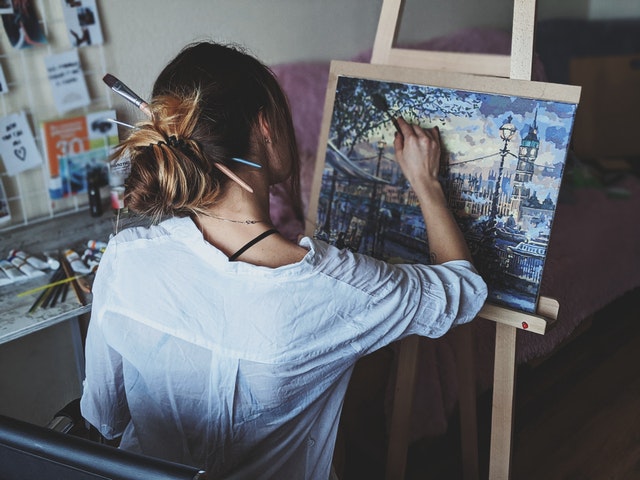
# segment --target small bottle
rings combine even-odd
[[[90,213],[92,217],[97,217],[101,216],[103,212],[99,185],[94,177],[89,177],[88,182],[88,189],[89,205]]]
[[[112,186],[110,193],[111,206],[115,214],[119,212],[124,213],[127,211],[125,207],[124,198],[124,194],[125,190],[124,186]]]

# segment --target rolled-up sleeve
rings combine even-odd
[[[369,284],[371,294],[366,310],[355,318],[360,334],[353,346],[362,354],[366,354],[407,336],[413,334],[435,338],[442,336],[454,326],[470,322],[477,314],[482,307],[487,297],[487,285],[469,261],[458,260],[435,266],[415,265],[395,265],[381,266],[375,276],[375,282]]]
[[[427,313],[436,314],[436,318],[429,318],[429,315],[421,315],[418,310],[413,326],[409,329],[411,333],[419,333],[434,338],[440,337],[448,331],[451,327],[470,322],[477,314],[482,307],[487,297],[487,285],[469,261],[458,260],[439,265],[431,266],[427,269],[420,269],[421,275],[425,277],[421,283],[424,297],[420,303],[427,302]]]

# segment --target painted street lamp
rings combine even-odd
[[[480,247],[479,258],[477,259],[479,271],[484,275],[488,282],[494,282],[500,269],[500,257],[496,245],[496,231],[499,199],[504,167],[505,157],[510,153],[507,146],[517,131],[515,127],[511,122],[512,118],[510,115],[504,124],[500,127],[499,131],[500,137],[503,142],[502,148],[499,152],[501,159],[493,195],[489,220],[485,223],[482,241]]]
[[[506,155],[510,153],[508,149],[508,144],[517,131],[515,126],[511,122],[513,116],[509,116],[504,124],[500,127],[499,131],[500,137],[503,141],[503,146],[499,153],[500,153],[501,159],[492,201],[491,214],[491,224],[493,227],[498,211],[498,205],[503,174],[504,163]]]

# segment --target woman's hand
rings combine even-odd
[[[433,180],[437,180],[440,164],[441,149],[440,144],[440,133],[438,127],[425,129],[417,125],[410,124],[400,117],[397,121],[401,134],[396,134],[394,145],[397,160],[404,174],[415,189],[425,182],[431,183]]]

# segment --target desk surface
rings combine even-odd
[[[39,330],[80,315],[90,311],[90,300],[84,307],[70,289],[65,301],[57,303],[54,307],[38,308],[32,313],[27,313],[40,292],[24,296],[18,298],[18,293],[23,292],[47,283],[49,276],[45,275],[37,278],[0,287],[0,344],[25,336]]]
[[[29,225],[3,231],[0,243],[0,257],[6,256],[11,249],[18,248],[30,254],[41,256],[43,252],[73,248],[80,250],[79,246],[86,245],[87,240],[97,240],[106,241],[113,230],[113,215],[109,213],[94,219],[85,210],[77,213],[49,219]],[[46,275],[0,287],[0,344],[19,338],[55,324],[89,312],[91,296],[87,295],[87,305],[82,306],[71,288],[65,301],[49,308],[40,308],[32,313],[28,311],[40,292],[20,297],[17,294],[48,283],[50,275],[49,271]],[[77,252],[82,254],[84,250]]]

